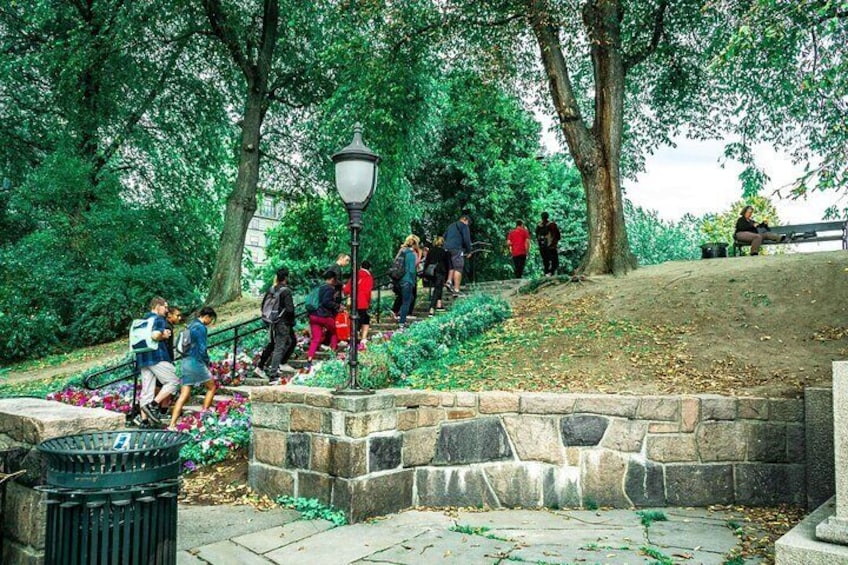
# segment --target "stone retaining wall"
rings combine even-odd
[[[806,498],[804,401],[796,399],[732,398],[713,395],[643,397],[599,394],[428,392],[384,389],[369,397],[334,396],[325,389],[302,387],[263,387],[252,392],[253,436],[249,475],[252,488],[270,495],[286,494],[316,499],[344,510],[352,522],[414,506],[563,507],[600,505],[614,507],[723,504],[768,505],[784,502],[802,504]]]
[[[125,426],[125,415],[101,409],[82,408],[35,398],[0,399],[0,455],[4,458],[6,470],[11,473],[21,469],[27,471],[23,476],[8,484],[2,524],[4,538],[3,553],[0,557],[0,563],[12,565],[41,565],[44,560],[46,509],[43,503],[44,495],[32,487],[43,484],[45,471],[40,454],[35,448],[40,442],[51,438],[94,431],[121,429]]]

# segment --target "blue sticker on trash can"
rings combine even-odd
[[[117,436],[113,444],[113,449],[122,451],[130,448],[130,433],[121,433],[117,435]]]

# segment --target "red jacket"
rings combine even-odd
[[[357,285],[357,295],[356,308],[359,310],[364,310],[369,308],[371,299],[371,295],[373,288],[373,277],[371,273],[364,268],[360,268],[358,272]],[[349,295],[351,292],[352,280],[348,280],[343,289],[344,295]]]

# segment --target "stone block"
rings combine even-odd
[[[769,413],[770,420],[774,421],[793,422],[804,422],[804,399],[792,399],[776,398],[774,399],[769,399],[770,408]]]
[[[787,447],[786,462],[791,463],[806,463],[806,431],[804,425],[796,424],[786,424],[786,441]]]
[[[250,391],[250,398],[252,403],[285,404],[304,404],[306,392],[310,392],[320,390],[311,387],[295,386],[290,385],[283,388],[276,386],[252,387]]]
[[[285,467],[292,469],[309,469],[311,458],[311,435],[304,433],[290,433],[287,438],[285,461]]]
[[[252,403],[251,408],[251,419],[253,427],[262,427],[282,431],[289,431],[290,415],[291,406],[286,405],[259,403]]]
[[[628,418],[635,418],[637,409],[640,401],[639,397],[618,395],[602,394],[585,394],[578,395],[576,405],[574,409],[574,413],[585,413]]]
[[[578,397],[572,394],[550,393],[520,393],[519,407],[520,413],[537,414],[572,414]]]
[[[411,430],[418,427],[418,409],[406,409],[398,412],[397,415],[397,429],[401,431]]]
[[[767,420],[769,417],[769,400],[764,398],[738,398],[738,415],[739,419]]]
[[[488,480],[488,482],[495,494],[501,507],[510,508],[536,508],[541,506],[543,501],[542,490],[545,473],[543,471],[547,466],[537,463],[510,463],[489,464],[482,468]]]
[[[680,416],[680,408],[681,402],[679,397],[673,396],[646,396],[640,398],[635,417],[642,420],[663,421],[668,421],[677,422]]]
[[[700,399],[696,397],[684,397],[681,401],[681,420],[680,431],[685,432],[693,432],[695,429],[700,419]]]
[[[328,413],[323,410],[316,408],[304,406],[294,406],[291,408],[290,421],[290,430],[293,432],[314,432],[329,431],[329,424],[327,429],[322,431],[325,413],[329,421]]]
[[[313,471],[320,473],[329,473],[332,467],[332,444],[331,437],[316,434],[311,436],[311,444],[310,464],[309,468]]]
[[[309,406],[320,408],[331,408],[333,404],[333,398],[332,394],[307,394],[304,399],[304,403]]]
[[[745,427],[743,423],[710,421],[702,423],[696,432],[698,450],[701,460],[705,462],[722,461],[744,461],[746,457],[746,444]]]
[[[358,396],[334,396],[332,405],[334,409],[343,411],[356,413],[389,410],[395,407],[395,395],[388,391],[377,391],[374,395]]]
[[[433,407],[441,405],[441,398],[440,393],[435,392],[415,391],[394,391],[395,405],[397,408],[404,407],[414,407],[427,406]]]
[[[452,407],[456,405],[456,395],[453,393],[443,392],[439,394],[440,398],[440,405],[444,407]]]
[[[4,539],[3,549],[3,553],[0,557],[0,563],[7,563],[11,565],[44,565],[44,560],[45,556],[43,550],[37,550],[31,547],[17,543],[13,540],[9,539]]]
[[[432,461],[435,455],[438,436],[438,430],[435,428],[422,428],[409,431],[403,434],[403,465],[406,467],[429,465]]]
[[[785,503],[795,505],[800,505],[806,503],[805,466],[796,464],[762,464],[751,463],[735,465],[736,487],[735,503],[750,506],[774,506]]]
[[[652,461],[661,462],[694,462],[698,460],[698,452],[694,434],[689,433],[687,434],[671,434],[649,435],[647,439],[647,458]]]
[[[735,420],[737,417],[737,403],[736,399],[717,395],[700,395],[701,405],[701,421],[720,420]]]
[[[368,458],[367,443],[367,439],[355,440],[350,440],[339,438],[331,438],[331,461],[330,474],[334,476],[346,478],[352,478],[367,474],[367,464]]]
[[[673,506],[706,506],[716,504],[730,504],[734,503],[733,469],[731,464],[715,464],[711,465],[699,464],[667,464],[665,468],[667,504]]]
[[[805,450],[805,459],[807,470],[807,509],[812,510],[820,506],[833,496],[835,491],[833,391],[831,387],[806,387],[805,392],[805,438],[804,442]]]
[[[640,452],[647,432],[647,422],[636,420],[612,419],[607,431],[600,446],[613,450],[625,452]]]
[[[333,481],[332,477],[322,473],[317,473],[302,471],[298,471],[297,476],[297,496],[308,499],[313,498],[326,505],[331,504],[332,495]]]
[[[418,416],[417,427],[427,427],[434,426],[446,419],[445,413],[444,409],[440,408],[423,407],[418,410]]]
[[[511,459],[513,455],[506,433],[501,422],[498,418],[491,417],[471,420],[466,422],[450,423],[441,426],[433,463],[437,465],[454,465]]]
[[[565,447],[566,461],[566,465],[573,467],[577,467],[579,468],[582,449],[581,447]]]
[[[610,421],[606,417],[591,415],[575,415],[562,417],[560,421],[560,428],[562,440],[564,446],[595,446],[599,444],[605,433]]]
[[[349,521],[355,523],[372,517],[381,516],[401,511],[413,505],[413,484],[415,479],[413,470],[400,470],[395,472],[355,479],[348,479],[338,478],[334,480],[333,488],[332,505],[344,511]]]
[[[747,460],[760,462],[781,463],[786,461],[787,446],[786,437],[786,426],[782,423],[769,423],[747,422]]]
[[[401,465],[402,441],[403,443],[402,435],[398,435],[370,437],[369,442],[369,459],[368,472],[372,473],[387,470],[395,469]]]
[[[547,508],[573,508],[581,505],[579,486],[580,478],[580,466],[546,466],[543,479],[543,506]]]
[[[582,451],[581,458],[581,474],[583,502],[584,506],[595,504],[602,506],[611,506],[617,508],[627,508],[631,506],[631,502],[624,491],[624,479],[629,465],[629,457],[623,454],[603,449],[591,449]]]
[[[476,409],[477,405],[478,397],[477,393],[464,391],[460,391],[455,393],[456,406],[459,407],[473,408]]]
[[[625,480],[625,493],[633,505],[638,507],[659,506],[665,506],[665,486],[663,466],[649,461],[639,461],[631,459],[628,464]]]
[[[258,462],[280,467],[285,465],[286,457],[287,433],[263,428],[253,428],[251,446],[253,455],[252,459]]]
[[[775,542],[775,565],[848,565],[848,545],[835,544],[824,541],[819,536],[829,520],[834,519],[835,501],[831,501],[821,505],[813,512],[786,534]]]
[[[446,415],[448,420],[456,420],[469,419],[473,418],[477,415],[475,410],[458,408],[456,409],[450,409],[446,410]]]
[[[416,486],[417,496],[416,505],[441,507],[452,506],[465,506],[481,508],[498,508],[498,499],[484,477],[482,469],[476,467],[460,467],[438,468],[429,467],[416,469]]]
[[[503,422],[515,448],[518,458],[523,461],[538,461],[559,464],[565,462],[564,451],[556,418],[551,416],[543,416],[524,415],[520,416],[503,416]]]
[[[397,413],[393,410],[389,411],[369,412],[345,415],[345,435],[354,438],[361,438],[377,432],[388,431],[396,429],[397,423]]]
[[[484,392],[479,394],[479,405],[478,409],[481,414],[517,413],[519,410],[519,395],[512,392],[495,391],[491,392]]]
[[[652,422],[648,424],[648,433],[653,434],[661,434],[676,433],[680,431],[680,425],[676,423],[664,422]]]
[[[273,498],[283,495],[295,496],[295,475],[293,472],[264,464],[255,462],[250,462],[248,468],[248,482],[251,489],[262,495],[266,495]]]
[[[125,425],[125,415],[99,408],[86,408],[35,398],[11,398],[9,399],[0,399],[0,433],[6,434],[14,441],[35,445],[45,440],[57,437],[82,433],[123,429]]]
[[[5,505],[2,509],[5,524],[0,524],[4,531],[7,538],[11,538],[38,551],[43,550],[45,546],[46,510],[44,503],[46,499],[46,495],[38,491],[11,481],[7,486]]]
[[[833,398],[834,456],[836,503],[836,513],[835,518],[844,522],[848,520],[848,472],[845,471],[848,467],[848,362],[844,361],[832,363],[833,371]]]

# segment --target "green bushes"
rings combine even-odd
[[[458,302],[448,313],[415,324],[402,333],[395,333],[390,340],[370,346],[360,357],[360,383],[367,388],[383,388],[404,384],[406,378],[421,364],[446,354],[453,347],[477,335],[481,334],[510,316],[511,312],[509,305],[504,300],[484,295],[475,295]],[[323,365],[310,385],[331,387],[343,384],[348,376],[343,361],[331,361]]]

